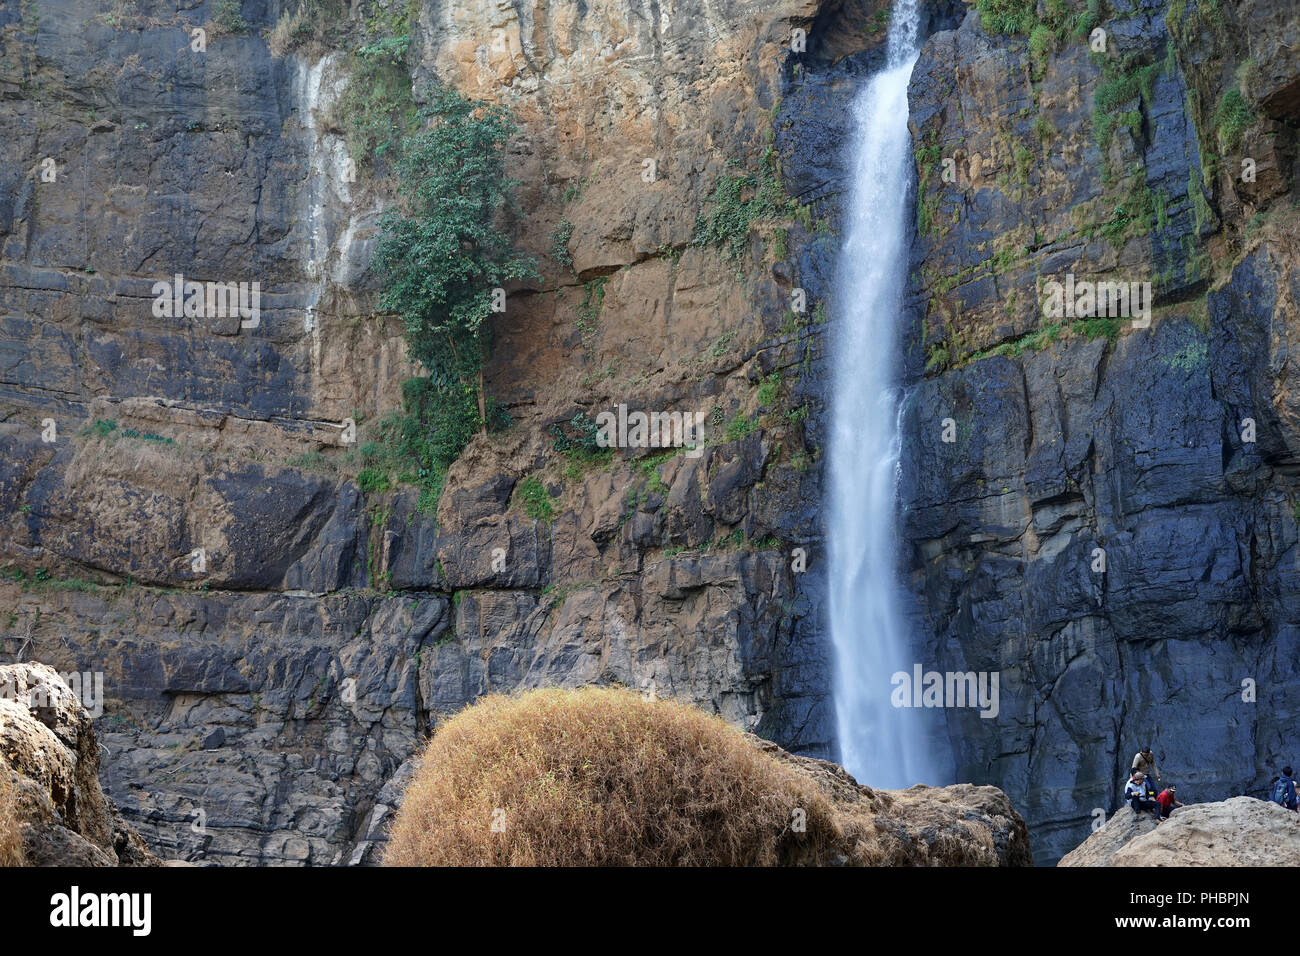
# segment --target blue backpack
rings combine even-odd
[[[1294,806],[1296,802],[1296,793],[1294,781],[1286,777],[1279,777],[1274,785],[1270,801],[1288,808]]]

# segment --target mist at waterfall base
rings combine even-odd
[[[924,729],[933,716],[922,709],[896,708],[891,704],[892,674],[911,671],[916,660],[899,607],[901,586],[896,561],[897,486],[900,443],[900,394],[895,374],[898,333],[912,209],[912,145],[908,125],[907,87],[917,55],[917,0],[897,0],[893,10],[885,66],[868,79],[853,101],[854,124],[849,156],[852,179],[837,281],[832,342],[833,392],[828,464],[828,611],[835,666],[834,697],[840,763],[860,781],[873,787],[898,788],[920,782],[939,783]]]

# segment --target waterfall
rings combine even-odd
[[[340,312],[340,296],[350,297],[360,283],[369,262],[368,246],[362,237],[373,230],[382,210],[379,198],[355,187],[356,169],[348,153],[344,136],[325,120],[337,107],[348,81],[345,56],[335,51],[314,62],[294,55],[291,90],[308,163],[296,201],[300,255],[304,279],[302,333],[309,337],[317,402],[330,392],[319,388],[328,377],[330,386],[342,384],[326,362],[328,312]]]
[[[886,789],[935,780],[923,728],[923,711],[891,706],[891,674],[912,671],[914,659],[899,605],[900,584],[895,559],[900,427],[900,397],[895,371],[903,285],[907,264],[913,166],[906,91],[918,53],[918,0],[895,0],[889,32],[886,64],[866,82],[853,101],[852,176],[834,308],[832,421],[828,452],[829,502],[827,521],[830,631],[835,657],[834,694],[840,761],[859,781]]]

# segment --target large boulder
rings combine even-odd
[[[851,865],[886,866],[1029,866],[1033,863],[1027,825],[1004,792],[995,787],[960,784],[942,787],[918,785],[899,791],[877,790],[858,783],[843,767],[828,761],[790,754],[775,744],[750,735],[751,743],[808,778],[829,798],[842,836],[839,861]]]
[[[1153,815],[1149,812],[1136,812],[1126,804],[1118,810],[1082,844],[1067,854],[1058,862],[1057,866],[1105,866],[1116,853],[1131,841],[1158,828]]]
[[[1123,808],[1077,849],[1063,857],[1059,866],[1300,866],[1300,815],[1270,802],[1240,795],[1220,802],[1191,805],[1175,810],[1169,818],[1157,826],[1148,814],[1140,814],[1135,821],[1132,809]]]
[[[21,852],[6,862],[37,866],[154,866],[160,863],[105,798],[99,784],[99,748],[90,717],[76,695],[53,668],[43,664],[25,663],[0,666],[0,845],[21,845]]]

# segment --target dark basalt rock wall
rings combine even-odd
[[[934,229],[914,243],[917,322],[906,358],[909,376],[901,482],[905,555],[925,660],[938,670],[1000,671],[1001,711],[993,721],[968,710],[947,710],[955,778],[1003,786],[1030,823],[1038,860],[1053,860],[1087,835],[1095,808],[1113,812],[1127,763],[1141,744],[1153,743],[1164,774],[1200,802],[1261,789],[1295,745],[1297,527],[1294,455],[1297,440],[1287,345],[1297,334],[1293,168],[1297,115],[1257,119],[1237,150],[1225,150],[1190,104],[1218,97],[1246,53],[1269,31],[1300,35],[1297,17],[1270,3],[1219,13],[1212,24],[1193,8],[1169,26],[1171,4],[1114,4],[1106,27],[1113,54],[1161,64],[1148,92],[1125,105],[1139,120],[1101,152],[1092,92],[1105,80],[1080,39],[1049,58],[1039,79],[1023,38],[988,38],[972,12],[956,31],[934,36],[918,64],[911,91],[916,140],[957,158],[958,182],[928,178],[920,200],[934,202]],[[1149,329],[1121,322],[1110,341],[1077,328],[1050,344],[1016,338],[1042,326],[1036,282],[1069,273],[1095,280],[1153,281],[1157,308]],[[1159,198],[1147,227],[1110,239],[1102,227],[1145,189]],[[1239,178],[1242,156],[1254,157],[1261,172],[1254,183]],[[1295,68],[1276,59],[1256,64],[1262,76]],[[1055,130],[1045,143],[1033,133],[1039,116]],[[956,420],[956,442],[941,441],[944,418]],[[1258,235],[1242,227],[1251,218],[1269,225]],[[937,339],[953,368],[934,361]],[[1246,92],[1264,101],[1266,84],[1256,83]],[[975,153],[983,153],[983,170],[971,175]],[[934,276],[956,276],[936,291]]]
[[[1036,65],[1025,36],[989,36],[975,11],[937,24],[914,71],[910,96],[921,206],[912,251],[911,329],[902,359],[906,391],[900,483],[903,566],[918,660],[932,670],[997,672],[1001,707],[993,719],[974,709],[945,709],[946,730],[930,742],[954,779],[1002,786],[1029,822],[1037,860],[1051,862],[1087,836],[1097,808],[1113,813],[1127,763],[1141,744],[1153,743],[1166,776],[1203,801],[1259,790],[1294,747],[1298,555],[1295,412],[1288,345],[1297,335],[1294,188],[1297,113],[1286,106],[1297,64],[1285,38],[1300,35],[1300,18],[1283,4],[1257,3],[1231,11],[1192,4],[1169,26],[1164,2],[1110,4],[1108,56],[1151,65],[1149,88],[1122,106],[1137,118],[1105,144],[1098,141],[1094,93],[1111,75],[1082,37],[1070,37]],[[848,105],[872,52],[811,57],[784,92],[790,121],[777,134],[791,187],[836,212],[845,200]],[[1038,283],[1069,272],[1081,279],[1153,282],[1156,310],[1151,327],[1067,328],[1043,338]],[[1219,144],[1211,105],[1248,72],[1246,93],[1256,114],[1234,151]],[[832,293],[837,240],[812,236],[801,248],[800,281],[818,297]],[[1158,197],[1146,228],[1105,229],[1143,189]],[[1253,182],[1235,175],[1248,155],[1258,169]],[[1254,441],[1242,441],[1247,418],[1254,420]],[[943,441],[946,419],[955,426],[955,442]],[[940,176],[947,158],[956,177]]]

